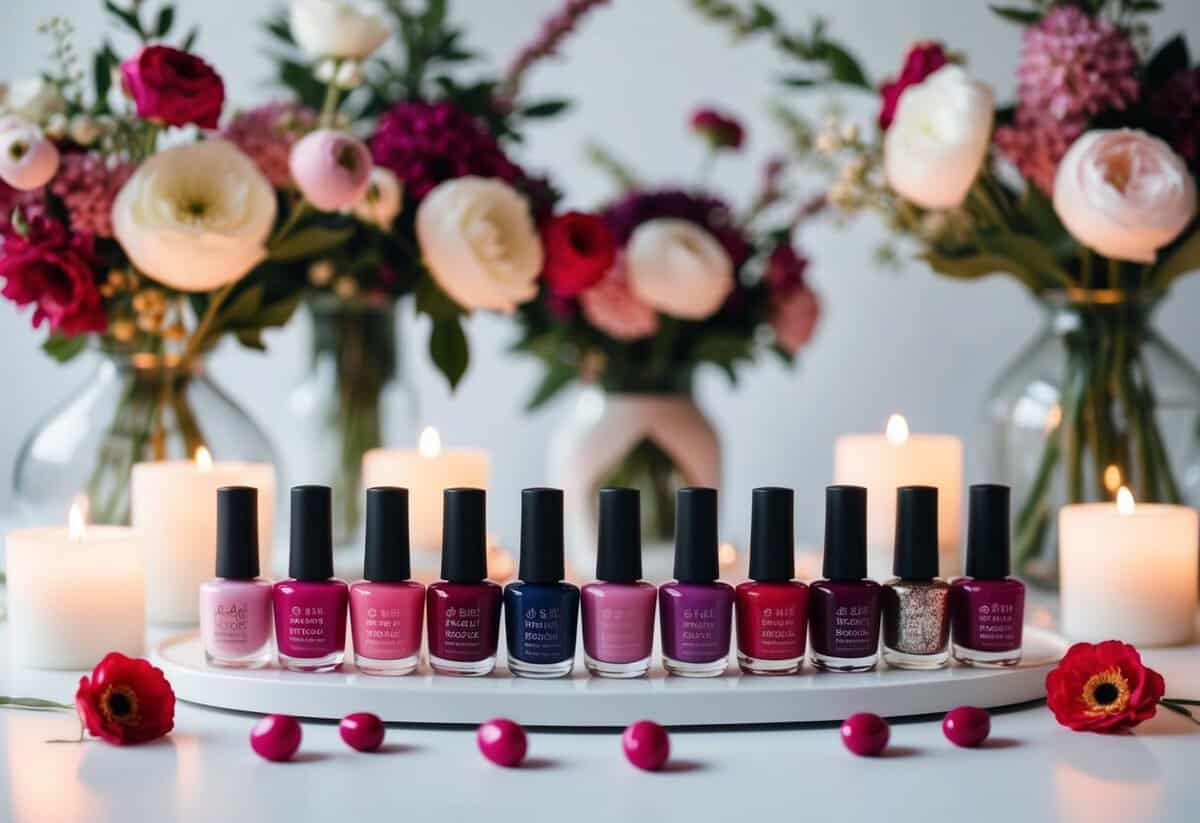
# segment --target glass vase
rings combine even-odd
[[[131,467],[137,462],[194,457],[199,447],[205,447],[213,458],[275,463],[275,456],[269,438],[248,414],[205,372],[202,358],[183,366],[175,356],[105,349],[91,354],[98,362],[85,383],[29,433],[18,452],[14,473],[14,499],[27,520],[38,523],[65,523],[69,507],[81,494],[87,497],[88,521],[101,524],[126,524],[129,519],[129,487]]]
[[[1044,295],[1045,324],[1035,340],[1022,350],[994,384],[984,411],[991,476],[1014,487],[1013,566],[1033,581],[1053,586],[1057,578],[1057,511],[1065,503],[1113,500],[1123,485],[1140,501],[1196,503],[1200,489],[1200,372],[1155,329],[1152,320],[1154,303],[1136,294],[1117,290],[1079,290]]]
[[[346,546],[356,542],[362,522],[364,500],[361,485],[361,461],[367,450],[387,445],[416,445],[417,399],[403,366],[399,316],[394,301],[367,299],[343,300],[322,294],[306,303],[312,322],[311,354],[308,371],[289,397],[288,407],[294,423],[286,463],[292,483],[319,482],[333,487],[335,545]]]

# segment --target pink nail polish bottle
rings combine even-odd
[[[360,672],[373,675],[405,675],[415,671],[419,661],[425,590],[423,585],[410,579],[410,551],[407,489],[392,487],[375,487],[367,490],[364,580],[354,583],[349,590],[350,615],[356,667]]]
[[[333,577],[331,491],[328,486],[302,485],[291,489],[291,517],[289,578],[275,583],[273,597],[277,644],[281,664],[290,670],[312,672],[332,671],[340,667],[344,659],[348,593],[346,582]]]
[[[259,577],[257,488],[238,486],[217,489],[217,537],[215,578],[200,585],[200,632],[208,665],[236,668],[260,668],[271,661],[271,582]]]

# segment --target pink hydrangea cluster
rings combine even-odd
[[[224,136],[251,158],[262,173],[276,188],[290,185],[289,157],[292,145],[315,125],[317,117],[312,110],[294,102],[274,102],[240,112],[233,117],[224,129]]]
[[[1029,109],[1022,107],[1017,111],[1013,124],[999,127],[995,130],[994,141],[997,149],[1015,165],[1025,179],[1047,194],[1052,192],[1058,164],[1076,138],[1085,131],[1085,122],[1080,119],[1062,121],[1032,113]]]
[[[94,152],[63,154],[57,174],[50,184],[50,191],[62,201],[67,211],[71,230],[100,237],[113,237],[111,214],[114,200],[135,169],[134,164],[116,161]]]
[[[654,309],[638,298],[631,289],[622,259],[618,258],[617,262],[599,282],[581,294],[579,300],[584,316],[593,326],[617,340],[629,342],[653,336],[658,330],[658,316]]]

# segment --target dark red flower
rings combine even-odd
[[[744,138],[744,130],[740,122],[731,116],[712,108],[702,108],[695,111],[690,119],[691,128],[706,139],[714,150],[727,149],[737,150],[741,148]]]
[[[1158,703],[1165,691],[1164,681],[1159,673],[1143,665],[1139,654],[1133,646],[1114,640],[1097,644],[1079,643],[1072,646],[1056,668],[1046,678],[1047,704],[1059,723],[1076,731],[1115,732],[1130,729],[1155,715]]]
[[[11,225],[6,226],[0,236],[0,278],[5,281],[0,293],[20,306],[35,304],[32,320],[35,328],[47,320],[52,331],[70,335],[104,331],[107,326],[106,312],[95,281],[96,266],[92,236],[81,232],[70,233],[61,223],[43,215],[31,218],[24,235]]]
[[[598,282],[611,267],[617,252],[617,244],[613,233],[599,217],[582,212],[570,211],[552,218],[543,229],[543,242],[546,258],[543,273],[551,291],[558,297],[574,297]]]
[[[209,64],[197,56],[168,46],[152,45],[144,48],[119,66],[125,92],[134,100],[139,117],[174,126],[194,124],[207,129],[216,129],[224,100],[224,88],[222,79]]]
[[[942,44],[935,42],[928,41],[917,43],[910,47],[899,75],[884,82],[880,88],[881,108],[878,117],[878,126],[885,130],[891,125],[899,99],[903,91],[910,86],[921,82],[931,74],[946,65],[948,59]]]
[[[809,261],[797,252],[790,242],[785,241],[778,244],[768,257],[764,277],[770,293],[774,295],[781,295],[804,286],[804,277]]]
[[[156,739],[172,731],[176,697],[162,672],[145,660],[129,658],[117,652],[110,652],[95,667],[90,678],[81,677],[75,699],[77,711],[89,734],[116,745],[136,744]]]
[[[1164,83],[1150,91],[1148,109],[1155,126],[1155,130],[1168,141],[1174,150],[1179,153],[1193,169],[1200,169],[1200,66],[1187,69],[1180,69]]]

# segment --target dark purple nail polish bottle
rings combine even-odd
[[[867,570],[866,520],[867,489],[857,486],[836,485],[827,487],[823,579],[810,585],[810,641],[813,665],[818,669],[840,672],[857,672],[871,670],[878,662],[881,590],[879,583],[866,578]]]

